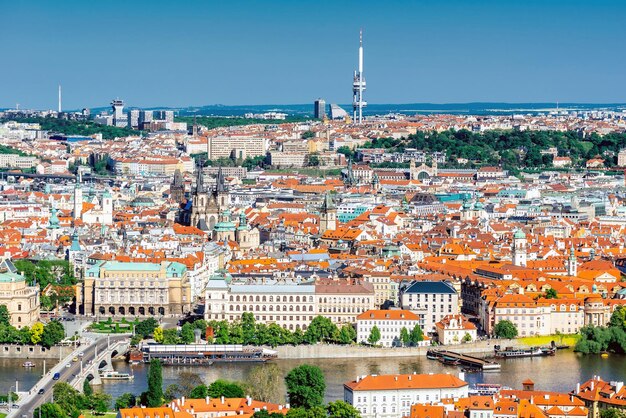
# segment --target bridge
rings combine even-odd
[[[87,379],[97,385],[100,381],[100,371],[111,366],[111,359],[119,354],[124,353],[129,345],[129,335],[121,335],[111,336],[107,335],[94,337],[88,345],[81,346],[47,372],[33,387],[29,392],[22,394],[18,402],[19,407],[9,412],[6,418],[32,418],[35,409],[44,403],[52,401],[54,384],[58,382],[65,382],[82,391],[83,380]],[[59,372],[59,378],[54,381],[53,376]],[[43,393],[39,394],[42,389]]]
[[[111,342],[109,336],[107,336],[107,347],[99,352],[95,346],[94,360],[89,360],[87,364],[84,363],[84,359],[79,359],[80,363],[80,373],[73,378],[69,383],[75,388],[81,391],[85,380],[87,379],[91,384],[98,385],[102,383],[100,373],[105,370],[112,370],[112,359],[118,356],[118,355],[126,353],[130,345],[127,339]]]

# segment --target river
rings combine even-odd
[[[499,360],[503,368],[497,372],[474,373],[465,375],[465,380],[472,384],[481,382],[490,383],[499,383],[505,386],[521,389],[521,382],[528,378],[534,381],[536,390],[568,392],[575,388],[577,382],[582,382],[595,375],[600,375],[605,381],[617,380],[622,381],[626,380],[625,356],[612,355],[607,358],[593,355],[586,356],[567,350],[559,351],[555,357],[543,357]],[[284,374],[300,364],[310,364],[320,366],[325,376],[327,385],[326,400],[331,401],[343,398],[343,384],[347,381],[355,379],[358,375],[406,373],[459,373],[459,368],[444,365],[421,356],[419,357],[395,358],[333,359],[274,360]],[[218,363],[205,367],[163,366],[163,387],[177,382],[180,371],[188,371],[198,374],[203,381],[209,383],[219,378],[244,382],[251,369],[260,363]],[[0,393],[6,393],[17,378],[21,390],[27,390],[35,383],[41,374],[43,361],[35,361],[37,367],[28,370],[21,366],[23,360],[13,359],[0,359]],[[117,371],[132,373],[136,378],[132,381],[108,381],[95,390],[102,390],[112,395],[114,399],[123,393],[128,392],[139,394],[147,389],[147,365],[132,365],[119,361],[114,363],[114,367]],[[54,363],[48,360],[47,367],[51,367]]]
[[[624,364],[625,356],[613,355],[605,359],[595,355],[585,356],[566,350],[558,352],[555,357],[542,357],[501,360],[502,368],[499,372],[472,373],[465,375],[465,380],[471,384],[483,382],[488,383],[499,383],[505,386],[521,389],[521,382],[528,378],[534,381],[536,390],[568,392],[576,388],[576,382],[582,382],[597,374],[606,380],[626,380],[626,368]],[[459,373],[458,367],[445,366],[436,361],[421,357],[395,358],[333,359],[274,360],[284,374],[300,364],[318,365],[325,375],[327,387],[326,396],[327,401],[343,399],[343,384],[347,381],[355,379],[358,375],[375,374],[420,373]],[[259,365],[258,363],[218,363],[205,367],[189,367],[163,366],[163,387],[177,382],[178,373],[185,371],[193,372],[199,375],[204,382],[209,383],[219,378],[244,382],[251,369]],[[133,366],[119,361],[115,366],[116,370],[135,374],[135,381],[110,381],[103,384],[101,390],[111,394],[114,398],[125,392],[139,394],[147,389],[146,379],[148,366],[143,364]]]

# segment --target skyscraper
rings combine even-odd
[[[319,119],[324,119],[326,116],[325,104],[325,100],[320,98],[314,102],[314,118]]]
[[[353,120],[357,123],[362,123],[362,109],[368,104],[363,99],[363,93],[367,87],[363,73],[363,53],[362,30],[360,32],[359,59],[358,66],[358,70],[354,72],[353,83]]]
[[[126,127],[128,123],[127,115],[123,113],[124,106],[124,102],[118,99],[114,99],[111,103],[113,115],[113,126],[120,127]]]

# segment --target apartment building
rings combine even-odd
[[[388,347],[400,346],[402,343],[400,337],[402,329],[405,328],[410,333],[413,328],[420,323],[417,315],[407,310],[395,310],[369,310],[358,315],[356,319],[357,343],[367,343],[371,332],[375,325],[379,329],[381,337],[377,344]]]
[[[461,378],[448,374],[400,374],[398,375],[376,375],[360,376],[355,380],[344,384],[344,401],[350,404],[358,410],[362,418],[394,418],[410,415],[411,405],[418,403],[429,403],[438,402],[442,399],[468,397],[468,383]]]
[[[0,168],[12,168],[25,169],[35,167],[38,163],[38,158],[31,156],[23,156],[15,154],[0,154]]]
[[[400,292],[400,301],[403,309],[407,309],[418,315],[420,321],[420,325],[424,333],[432,334],[436,333],[435,324],[440,321],[447,315],[455,315],[459,313],[458,293],[450,283],[442,281],[414,281],[403,288]]]

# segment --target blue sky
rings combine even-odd
[[[371,103],[439,103],[485,101],[520,102],[626,102],[626,52],[623,43],[626,38],[626,0],[543,0],[513,1],[503,0],[357,1],[327,0],[203,1],[83,0],[41,1],[2,0],[0,8],[0,107],[56,108],[57,83],[63,84],[64,108],[105,106],[116,96],[135,106],[174,106],[216,104],[277,104],[308,103],[321,96],[329,102],[347,103],[351,101],[351,74],[357,64],[358,30],[364,28],[366,99]]]

